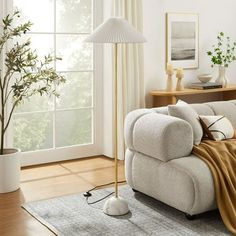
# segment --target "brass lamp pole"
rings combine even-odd
[[[118,45],[116,42],[114,45],[115,58],[114,62],[115,76],[115,84],[114,82],[115,88],[114,90],[115,94],[114,116],[115,118],[115,130],[114,139],[115,145],[114,150],[115,168],[115,196],[117,199],[118,195],[118,114],[117,116],[118,112],[118,77],[117,73],[118,73],[117,67],[119,66],[117,64],[118,60]]]

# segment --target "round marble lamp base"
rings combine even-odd
[[[127,202],[122,198],[118,196],[119,197],[112,196],[114,197],[109,198],[105,203],[103,207],[103,212],[108,215],[113,216],[118,216],[127,214],[129,212],[129,208]]]

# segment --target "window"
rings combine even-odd
[[[86,156],[99,154],[100,138],[98,137],[101,117],[99,110],[101,110],[99,99],[100,90],[98,84],[100,69],[97,68],[96,59],[97,52],[102,49],[96,48],[93,49],[93,45],[82,41],[91,33],[94,24],[100,18],[101,12],[97,12],[99,8],[99,1],[93,1],[97,4],[95,8],[92,0],[42,0],[38,1],[24,0],[13,0],[13,9],[17,8],[21,13],[23,22],[30,20],[34,24],[30,32],[25,38],[31,37],[32,47],[36,49],[40,57],[53,52],[55,56],[62,57],[62,60],[55,61],[53,65],[57,72],[63,74],[67,82],[56,89],[61,94],[59,98],[51,97],[53,98],[35,96],[17,108],[14,114],[11,133],[11,139],[14,147],[18,147],[24,152],[31,152],[30,157],[37,156],[42,157],[44,153],[48,156],[51,151],[53,159],[48,159],[36,161],[27,159],[26,164],[32,164],[49,161],[78,157],[82,155]],[[61,153],[58,158],[58,149],[63,149]],[[43,151],[39,155],[39,150]],[[29,153],[24,155],[29,157]],[[86,152],[82,150],[86,148]]]

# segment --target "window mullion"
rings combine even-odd
[[[54,95],[53,101],[54,99],[54,104],[53,111],[54,109],[53,116],[53,148],[57,147],[56,146],[56,98]],[[54,30],[53,34],[54,38],[54,58],[56,58],[57,51],[55,50],[57,49],[56,44],[56,0],[54,0]],[[56,71],[56,60],[54,60],[54,68]],[[56,86],[55,84],[54,86]]]

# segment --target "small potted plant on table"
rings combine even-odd
[[[219,71],[219,75],[215,82],[220,83],[223,87],[227,87],[228,81],[228,79],[226,75],[226,68],[228,68],[229,64],[236,60],[235,49],[236,51],[236,42],[231,43],[230,37],[225,37],[225,34],[222,32],[220,32],[217,37],[217,44],[212,46],[213,50],[207,52],[208,56],[210,56],[212,64],[212,68],[214,65],[218,65]]]
[[[0,140],[0,193],[4,193],[14,191],[19,188],[20,172],[20,150],[16,148],[5,148],[5,137],[15,108],[25,100],[37,94],[41,95],[45,94],[49,96],[53,95],[58,96],[55,90],[55,86],[65,81],[64,77],[56,73],[52,66],[54,59],[50,54],[44,57],[42,61],[38,59],[36,51],[31,49],[31,44],[30,39],[20,44],[19,38],[30,30],[32,23],[30,22],[14,26],[14,20],[20,16],[18,10],[11,15],[8,15],[2,19],[0,42],[0,56],[2,60],[0,66]],[[9,49],[5,46],[11,42],[13,44]]]

